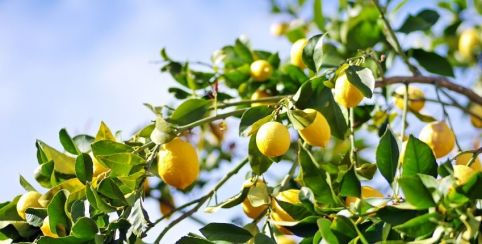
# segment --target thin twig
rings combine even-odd
[[[240,105],[250,104],[255,103],[272,102],[276,102],[284,98],[289,97],[287,96],[274,96],[270,97],[266,97],[257,99],[249,100],[244,100],[232,102],[221,103],[217,105],[218,110],[219,109],[222,109],[228,107]]]
[[[435,87],[436,91],[437,100],[439,100],[443,111],[444,117],[448,122],[448,123],[454,134],[455,134],[455,129],[453,125],[450,117],[446,109],[444,104],[442,102],[439,92],[441,90],[438,86]],[[457,137],[455,137],[455,141],[458,151],[460,151],[462,150]]]
[[[245,112],[248,108],[242,108],[244,109],[240,109],[232,111],[222,114],[218,114],[214,116],[208,117],[186,125],[178,127],[176,128],[180,131],[183,131],[191,129],[197,126],[217,120],[222,119],[233,116],[238,115],[239,115]]]

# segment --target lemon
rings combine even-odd
[[[473,155],[473,153],[466,152],[468,153],[464,153],[457,156],[456,161],[456,165],[467,165],[468,162],[472,159]],[[481,163],[478,157],[474,160],[474,161],[470,167],[471,168],[476,171],[482,171],[482,168]]]
[[[281,201],[290,203],[294,205],[302,204],[299,199],[299,195],[300,191],[297,189],[291,189],[284,191],[280,192],[275,196],[276,200],[271,201],[271,209],[270,218],[275,221],[279,221],[288,222],[294,221],[296,220],[280,206],[276,201]],[[290,231],[282,226],[276,225],[279,231],[287,235],[293,234]]]
[[[362,186],[361,189],[361,197],[362,199],[373,198],[383,198],[384,196],[382,193],[375,189],[369,186]],[[346,207],[350,207],[350,205],[359,201],[360,199],[356,197],[354,197],[348,196],[347,198],[346,196],[345,205]]]
[[[345,73],[336,79],[335,84],[334,93],[335,97],[334,98],[336,102],[347,108],[351,108],[356,106],[361,102],[364,97],[364,96],[360,91],[360,90],[350,83]]]
[[[278,23],[273,23],[270,28],[270,31],[273,36],[277,36],[278,37],[283,35],[286,34],[287,31],[289,27],[289,24],[285,22],[280,22]]]
[[[280,235],[276,236],[276,243],[279,244],[296,244],[296,241],[290,238],[285,235]]]
[[[261,81],[259,82],[265,81],[270,78],[273,72],[273,69],[270,63],[265,60],[257,60],[252,63],[251,62],[250,69],[251,77],[256,81]]]
[[[257,100],[261,98],[266,98],[270,96],[270,95],[263,90],[257,90],[252,94],[251,99],[252,100]],[[251,105],[252,107],[266,105],[273,104],[270,102],[253,102],[255,103],[251,103]]]
[[[174,202],[172,198],[168,199],[162,199],[159,203],[160,211],[162,215],[162,216],[166,216],[170,214],[174,209]]]
[[[480,39],[478,31],[475,29],[472,28],[465,30],[461,33],[458,44],[458,48],[459,52],[464,59],[471,60],[473,59],[475,49],[480,45]]]
[[[451,152],[455,144],[455,137],[452,131],[445,122],[441,121],[433,122],[426,125],[421,131],[419,135],[419,139],[427,144],[432,150],[435,156],[439,158],[444,156]]]
[[[420,89],[416,87],[412,86],[409,86],[408,91],[408,98],[414,100],[409,100],[408,105],[410,109],[415,111],[418,112],[423,108],[425,103],[424,98],[425,100],[424,92]],[[395,91],[394,103],[399,109],[403,110],[404,104],[405,86],[399,86]]]
[[[454,165],[453,170],[453,174],[456,179],[457,184],[461,185],[466,183],[475,173],[478,173],[476,171],[469,167],[464,165]]]
[[[42,196],[39,192],[33,191],[29,191],[22,195],[19,199],[16,206],[17,212],[19,216],[23,219],[25,219],[25,211],[29,208],[40,208],[41,206],[39,202],[38,201],[41,196]]]
[[[93,177],[96,177],[102,173],[109,171],[110,169],[99,162],[93,154],[92,152],[89,154],[92,160],[93,164]]]
[[[272,121],[273,122],[268,122],[262,125],[259,129],[256,136],[256,143],[259,150],[263,155],[270,157],[275,157],[280,156],[286,153],[290,146],[290,135],[288,130],[285,126],[278,122]]]
[[[292,46],[290,52],[290,58],[291,64],[292,64],[299,67],[299,68],[303,69],[305,68],[305,64],[303,62],[302,56],[304,47],[307,45],[308,40],[304,38],[296,41]]]
[[[48,237],[58,238],[59,236],[51,231],[50,226],[49,219],[48,215],[46,218],[44,218],[43,222],[40,228],[40,229],[44,236],[50,236]]]
[[[482,107],[481,105],[473,104],[470,108],[470,112],[471,112],[479,116],[480,117],[482,117]],[[482,128],[482,120],[472,115],[470,116],[470,120],[473,126],[477,128]]]
[[[331,130],[329,125],[327,121],[323,115],[319,112],[313,109],[308,108],[303,110],[306,113],[311,113],[316,112],[316,116],[312,123],[306,127],[300,130],[299,131],[300,136],[309,144],[313,146],[325,147],[328,144],[331,137]]]
[[[197,153],[193,146],[177,137],[171,141],[163,145],[162,146],[158,154],[158,172],[163,181],[167,184],[180,189],[185,189],[192,184],[197,178],[199,174],[199,163]]]
[[[249,217],[253,219],[255,219],[259,217],[268,207],[268,205],[263,205],[255,207],[253,206],[252,205],[247,196],[242,203],[242,207],[245,214]],[[243,184],[243,188],[249,188],[255,184],[252,181],[248,180]],[[256,182],[256,185],[260,184],[265,185],[264,181],[260,179]]]

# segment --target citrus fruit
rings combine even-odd
[[[270,95],[263,90],[257,90],[252,94],[251,99],[252,100],[257,100],[261,98],[266,98],[270,96]],[[272,103],[270,102],[253,102],[255,103],[251,103],[252,108],[253,107],[257,106],[268,105]]]
[[[479,34],[477,30],[473,28],[470,28],[463,31],[460,36],[458,44],[458,48],[459,52],[464,59],[471,60],[473,59],[475,50],[480,44],[480,39]]]
[[[303,38],[298,40],[294,43],[293,44],[290,51],[290,60],[293,65],[297,66],[302,69],[305,68],[305,65],[302,58],[303,50],[307,43],[307,39]]]
[[[480,105],[473,104],[470,108],[470,111],[475,114],[482,118],[482,106]],[[482,119],[480,119],[472,115],[470,115],[470,120],[473,126],[477,128],[482,128]]]
[[[300,130],[299,131],[300,136],[309,144],[313,146],[325,147],[328,143],[331,137],[331,132],[330,127],[327,121],[323,115],[319,112],[313,109],[308,108],[303,110],[306,113],[311,113],[315,112],[316,116],[312,123],[306,127]]]
[[[19,216],[23,219],[25,219],[25,211],[29,208],[40,208],[41,206],[38,200],[42,196],[39,192],[33,191],[29,191],[22,195],[19,199],[16,206],[17,212]]]
[[[163,181],[167,184],[180,189],[185,189],[193,183],[197,178],[199,174],[199,163],[197,153],[193,146],[190,144],[177,137],[171,141],[162,145],[161,149],[158,154],[158,172]]]
[[[453,174],[456,179],[457,184],[461,185],[466,183],[475,173],[478,173],[476,171],[469,167],[464,165],[454,165],[453,168]]]
[[[41,226],[40,229],[44,236],[50,236],[48,237],[58,238],[59,236],[51,231],[50,226],[49,219],[48,215],[47,217],[45,217]]]
[[[425,100],[424,92],[420,89],[416,87],[412,86],[409,86],[408,91],[408,99],[413,99],[408,101],[408,107],[412,110],[418,112],[423,108],[425,103],[424,98]],[[397,107],[402,110],[403,110],[404,104],[405,86],[399,86],[395,91],[394,102]]]
[[[446,155],[451,152],[455,144],[455,137],[452,131],[445,122],[441,121],[435,121],[437,122],[432,122],[426,125],[421,131],[419,135],[419,139],[427,144],[433,151],[434,155],[438,158],[442,157]]]
[[[255,207],[252,205],[247,196],[242,203],[242,207],[245,214],[249,217],[253,219],[255,219],[259,217],[268,207],[268,205],[263,205]],[[244,188],[249,188],[253,186],[254,184],[252,181],[248,180],[243,185]],[[259,179],[258,180],[255,185],[261,184],[265,186],[266,186],[263,180]]]
[[[257,60],[252,63],[251,62],[250,69],[251,77],[256,81],[265,81],[270,78],[273,72],[273,69],[270,63],[265,60]]]
[[[369,186],[362,186],[361,189],[361,197],[362,199],[373,198],[383,198],[384,196],[382,193],[375,189]],[[348,196],[347,198],[346,196],[345,205],[346,207],[350,207],[351,204],[355,203],[360,200],[359,198],[355,197]]]
[[[279,244],[296,244],[296,241],[292,239],[285,235],[280,235],[276,236],[276,243]]]
[[[270,31],[273,36],[282,36],[282,35],[286,34],[287,31],[289,27],[289,24],[285,22],[281,22],[277,23],[273,23],[270,28]]]
[[[284,191],[278,193],[275,198],[271,203],[271,209],[270,218],[275,221],[290,222],[296,220],[283,209],[276,201],[281,201],[297,205],[302,203],[299,199],[299,190],[295,189],[291,189]],[[287,235],[293,234],[289,230],[282,226],[276,225],[279,231]]]
[[[350,83],[345,73],[336,79],[334,91],[335,101],[340,104],[347,108],[351,108],[356,106],[361,102],[364,97],[364,96],[360,91],[360,90]]]
[[[467,164],[472,158],[473,157],[473,153],[468,152],[460,154],[456,158],[456,165],[467,165]],[[477,157],[472,163],[470,167],[471,168],[476,171],[482,171],[482,168],[481,163],[478,157]]]
[[[280,156],[286,153],[290,146],[290,135],[287,127],[278,122],[272,121],[264,124],[260,127],[256,135],[256,143],[259,150],[263,155],[270,157],[275,157]]]

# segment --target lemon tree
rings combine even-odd
[[[239,38],[215,51],[208,62],[180,61],[161,49],[161,72],[169,73],[177,84],[167,89],[173,97],[168,105],[144,104],[154,114],[143,128],[126,137],[101,122],[95,135],[70,135],[65,128],[59,131],[60,148],[55,148],[40,140],[36,142],[38,165],[33,174],[37,184],[32,185],[20,175],[20,183],[26,191],[0,205],[0,241],[4,243],[23,242],[46,243],[138,243],[144,241],[167,244],[165,237],[178,224],[189,219],[201,228],[176,230],[179,243],[475,243],[481,242],[482,207],[481,124],[482,119],[481,74],[482,27],[468,17],[482,14],[481,1],[434,1],[431,6],[401,18],[399,12],[410,7],[409,1],[339,1],[333,13],[328,13],[324,7],[328,1],[308,1],[270,1],[272,15],[283,15],[284,22],[274,23],[268,31],[292,46],[287,50],[261,50],[246,38]],[[232,223],[199,217],[198,212],[209,214],[216,212],[237,217]],[[146,200],[158,202],[160,218],[156,219],[144,207]],[[226,187],[227,181],[235,181],[241,188]],[[412,41],[423,37],[423,45]]]

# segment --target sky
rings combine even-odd
[[[255,49],[279,50],[282,57],[286,58],[289,51],[289,42],[270,36],[269,29],[270,24],[285,18],[269,14],[268,1],[251,0],[247,1],[222,0],[202,1],[97,1],[92,0],[48,1],[10,1],[0,0],[0,164],[0,202],[6,201],[23,191],[17,180],[20,174],[33,183],[33,172],[37,166],[35,140],[39,139],[59,149],[58,132],[61,128],[67,128],[71,135],[83,133],[94,134],[102,119],[114,130],[122,130],[124,137],[128,137],[135,129],[153,119],[152,113],[143,107],[142,103],[164,104],[172,101],[167,93],[167,88],[175,84],[169,76],[159,72],[160,48],[166,47],[170,56],[178,60],[188,60],[208,61],[212,52],[227,44],[233,43],[236,38],[243,34],[249,37]],[[194,231],[200,227],[187,220],[172,230],[165,240],[172,243],[189,230]],[[159,216],[156,203],[148,200],[146,205],[155,220]],[[230,216],[223,212],[211,216],[199,215],[207,219],[229,220]],[[405,7],[400,13],[415,12],[429,3],[425,2],[418,5]],[[226,185],[228,189],[239,188],[239,184],[235,179]],[[409,128],[409,132],[416,132],[421,126],[416,124]],[[407,38],[423,45],[423,39]],[[394,73],[405,73],[404,69],[397,69]],[[404,18],[395,18],[395,24]],[[324,12],[331,11],[329,5]]]

